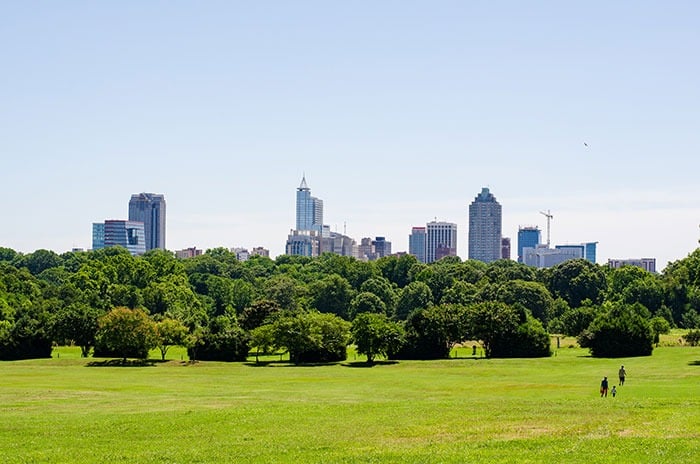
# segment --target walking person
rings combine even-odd
[[[608,380],[605,376],[601,382],[600,391],[601,397],[607,397],[608,391]]]
[[[626,373],[624,366],[625,365],[622,365],[618,372],[619,378],[619,382],[620,386],[623,386],[625,381]]]
[[[612,397],[614,398],[615,397],[617,392],[616,387],[617,386],[613,386],[610,392]]]

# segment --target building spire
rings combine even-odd
[[[310,190],[306,182],[305,177],[305,173],[303,173],[303,175],[301,183],[298,189],[301,190]]]

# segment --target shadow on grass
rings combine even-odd
[[[394,365],[399,363],[399,361],[391,360],[380,360],[378,361],[374,361],[373,363],[369,363],[365,361],[359,361],[343,363],[341,364],[343,367],[356,368],[371,368],[376,366],[389,365]]]
[[[152,367],[156,365],[168,361],[156,360],[152,359],[142,360],[136,359],[123,361],[122,359],[108,359],[106,360],[96,361],[92,361],[86,364],[86,367]]]
[[[688,363],[691,366],[700,366],[700,360],[695,360],[697,361],[692,361]]]
[[[245,362],[244,365],[250,367],[280,367],[287,368],[291,367],[293,368],[300,367],[298,368],[309,367],[316,367],[331,366],[341,364],[338,362],[314,363],[303,363],[295,364],[287,360],[281,361],[269,361],[249,362]]]

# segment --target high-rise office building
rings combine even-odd
[[[93,223],[93,250],[114,246],[121,246],[127,249],[133,255],[141,255],[146,253],[144,223],[137,221],[113,220],[107,220],[103,223]]]
[[[475,259],[483,262],[488,263],[501,259],[502,217],[502,208],[488,188],[482,188],[482,191],[475,198],[469,207],[468,255],[468,259]]]
[[[536,248],[541,242],[541,233],[538,227],[534,226],[527,226],[525,227],[519,227],[517,247],[518,254],[517,261],[520,263],[524,263],[524,259],[523,248]]]
[[[386,240],[385,237],[375,237],[375,240],[372,241],[372,246],[377,258],[385,257],[391,255],[391,242]]]
[[[287,255],[295,255],[311,257],[318,257],[321,252],[321,237],[320,232],[306,229],[308,230],[291,230],[288,236],[285,248]]]
[[[296,201],[296,230],[311,230],[322,231],[323,225],[323,201],[317,198],[311,196],[311,191],[307,184],[304,176],[299,187],[297,188]]]
[[[165,249],[166,209],[166,205],[164,195],[151,193],[132,194],[129,204],[129,221],[138,221],[144,224],[146,251],[154,249]]]
[[[511,239],[508,237],[503,237],[501,243],[501,258],[504,259],[510,260],[511,252]]]
[[[105,247],[105,223],[93,223],[92,232],[92,249],[95,250],[101,249]]]
[[[419,262],[426,263],[426,227],[413,227],[409,236],[409,254],[415,256]]]
[[[427,223],[425,255],[425,263],[431,263],[445,256],[456,256],[457,242],[457,224],[445,222],[432,221]],[[500,250],[500,242],[499,244],[499,252]]]

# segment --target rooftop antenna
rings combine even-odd
[[[546,210],[548,211],[546,213],[542,211],[539,213],[543,215],[547,218],[547,248],[551,247],[550,246],[550,232],[551,226],[550,222],[553,217],[550,210]]]

